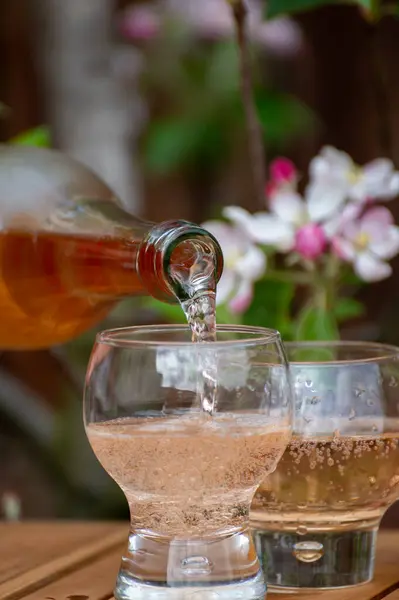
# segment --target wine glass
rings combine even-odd
[[[86,432],[94,452],[103,467],[122,489],[130,506],[131,522],[127,547],[116,582],[115,595],[118,600],[263,600],[266,588],[249,529],[249,507],[257,486],[267,474],[274,470],[290,439],[292,415],[290,385],[286,359],[279,335],[276,331],[260,328],[222,326],[217,329],[217,342],[193,343],[188,326],[148,326],[106,331],[98,335],[87,371],[84,407]],[[209,412],[209,394],[214,401]]]
[[[286,344],[292,377],[295,406],[293,436],[276,470],[260,486],[252,506],[251,519],[258,551],[263,563],[268,583],[278,588],[336,588],[362,584],[373,578],[376,535],[381,519],[387,508],[399,498],[399,349],[388,345],[362,342],[299,342]]]

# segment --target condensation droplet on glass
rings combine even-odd
[[[378,427],[374,424],[372,427],[372,431],[374,432],[378,432]]]
[[[374,400],[370,398],[368,398],[366,403],[368,407],[369,406],[370,407],[374,405]]]
[[[297,527],[296,533],[301,536],[306,535],[308,532],[308,530],[306,526],[301,526],[303,525]]]
[[[352,408],[350,411],[348,418],[351,421],[355,419],[356,415],[356,413],[354,409]]]
[[[334,464],[334,458],[333,460],[330,456],[330,458],[328,458],[327,463],[329,466],[333,466]]]
[[[307,388],[311,388],[313,385],[313,381],[309,379],[305,380],[305,385]]]
[[[369,481],[371,485],[375,485],[376,483],[376,478],[374,476],[370,476],[369,479]]]
[[[313,396],[310,400],[310,404],[313,405],[315,405],[319,403],[321,399],[317,396]]]
[[[389,383],[389,387],[396,387],[398,386],[398,382],[394,376],[391,376]]]
[[[355,388],[354,394],[355,392],[355,397],[358,398],[365,393],[365,390],[362,388]]]

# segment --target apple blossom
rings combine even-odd
[[[311,161],[309,170],[310,180],[305,193],[309,208],[317,220],[321,211],[325,217],[325,205],[330,207],[329,216],[333,217],[343,206],[348,200],[360,203],[364,203],[371,200],[390,200],[399,194],[399,172],[395,171],[392,161],[385,159],[378,159],[371,162],[362,167],[357,166],[349,155],[330,146],[322,147],[321,152]]]
[[[134,5],[127,8],[123,14],[120,26],[121,32],[126,38],[134,40],[147,40],[158,35],[163,20],[175,19],[185,24],[193,34],[203,39],[212,40],[227,39],[232,37],[234,33],[234,24],[230,8],[225,0],[169,0],[155,3],[151,6],[147,4]],[[291,56],[299,50],[303,43],[303,35],[301,29],[296,22],[287,17],[282,17],[269,22],[263,21],[261,7],[256,1],[250,0],[249,5],[249,37],[256,43],[267,48],[275,54],[283,56]]]
[[[389,277],[392,272],[392,268],[386,261],[392,259],[399,251],[399,228],[394,223],[393,216],[386,207],[373,207],[366,211],[359,219],[347,222],[342,228],[340,232],[332,241],[332,249],[341,259],[351,262],[357,275],[362,279],[369,282],[376,281]]]
[[[270,165],[269,172],[270,170],[271,183],[277,186],[285,185],[286,184],[291,185],[296,184],[297,176],[297,171],[295,166],[292,161],[288,159],[283,157],[279,157],[272,161]]]
[[[330,215],[330,208],[325,202],[317,208],[317,213],[313,214],[310,206],[296,191],[280,186],[273,191],[270,200],[270,211],[251,214],[240,207],[226,207],[223,212],[224,216],[233,222],[236,226],[241,227],[254,242],[272,246],[281,252],[290,252],[297,248],[298,233],[307,226],[313,224],[314,228],[307,228],[300,236],[299,248],[304,249],[306,244],[301,244],[306,235],[307,241],[306,245],[309,249],[309,231],[317,232],[318,241],[313,247],[313,259],[317,258],[323,251],[326,243],[321,243],[321,239],[327,237],[323,226],[327,224],[327,219]],[[303,258],[310,258],[306,250]],[[320,249],[316,253],[316,247]]]
[[[159,34],[161,27],[161,20],[159,14],[148,6],[144,4],[131,7],[126,10],[120,22],[120,32],[126,37],[138,41],[150,40]]]
[[[217,304],[222,304],[227,302],[231,310],[236,313],[244,312],[251,302],[253,294],[253,283],[263,276],[266,268],[266,255],[250,239],[242,228],[229,225],[219,221],[208,221],[202,226],[216,237],[222,249],[224,257],[224,271],[218,284],[217,297]]]
[[[308,260],[316,260],[324,251],[327,244],[327,238],[323,229],[320,225],[313,223],[308,223],[297,230],[295,238],[295,251],[302,257]]]

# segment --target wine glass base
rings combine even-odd
[[[127,572],[120,571],[118,576],[114,593],[116,600],[264,600],[266,591],[263,576],[259,575],[246,581],[237,582],[220,585],[216,583],[208,586],[204,585],[198,586],[194,585],[186,586],[171,587],[166,584],[155,585],[132,578]]]
[[[377,528],[353,531],[329,532],[312,532],[305,535],[299,535],[294,532],[281,532],[261,530],[257,528],[253,532],[255,544],[268,586],[270,591],[295,592],[315,589],[324,590],[350,587],[369,582],[373,578],[374,568],[375,547],[377,532]]]
[[[153,535],[131,532],[129,536],[127,549],[123,557],[114,592],[117,600],[264,600],[266,589],[263,573],[261,569],[249,530],[239,530],[228,535],[189,539],[160,537]]]

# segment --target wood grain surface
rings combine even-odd
[[[128,527],[126,523],[35,523],[24,522],[16,524],[0,524],[0,600],[113,600],[112,593],[122,553],[127,539]],[[399,532],[385,531],[380,534],[378,542],[375,578],[371,583],[361,586],[333,591],[314,591],[297,594],[276,594],[270,591],[267,598],[277,600],[291,600],[297,596],[299,600],[391,600],[399,600]]]

